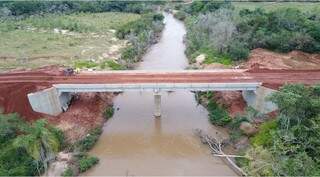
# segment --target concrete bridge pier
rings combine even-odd
[[[161,95],[159,91],[157,90],[155,91],[154,92],[154,102],[155,106],[154,111],[154,115],[156,118],[161,117]]]

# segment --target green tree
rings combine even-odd
[[[288,129],[293,126],[302,124],[301,122],[316,115],[320,113],[320,102],[318,97],[314,97],[314,93],[313,88],[308,88],[301,84],[297,84],[293,85],[286,85],[280,89],[280,91],[273,94],[270,98],[270,100],[277,104],[280,112],[280,124],[282,128]]]
[[[316,176],[320,175],[320,123],[320,86],[306,86],[299,84],[293,84],[289,85],[286,85],[277,92],[272,95],[270,99],[278,105],[279,110],[278,121],[273,121],[279,125],[269,124],[265,124],[261,127],[262,131],[257,134],[251,141],[254,145],[254,151],[250,150],[247,153],[251,159],[245,168],[247,169],[249,174],[257,176],[271,175],[280,176]]]
[[[21,147],[25,148],[28,154],[39,164],[43,164],[45,169],[47,169],[48,162],[53,158],[55,153],[58,152],[60,146],[59,139],[57,138],[55,133],[51,131],[48,127],[47,121],[43,119],[39,120],[38,120],[31,125],[24,134],[17,137],[14,141],[14,145],[17,147]],[[39,171],[40,173],[40,169],[38,169]]]

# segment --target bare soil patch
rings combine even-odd
[[[58,116],[51,116],[39,113],[33,111],[27,97],[27,94],[51,87],[51,84],[41,83],[14,83],[12,84],[6,84],[0,85],[0,107],[3,113],[13,113],[15,112],[21,115],[25,120],[30,121],[36,120],[41,118],[45,118],[63,130],[68,142],[74,142],[80,138],[85,136],[89,131],[89,130],[98,126],[102,126],[105,120],[103,116],[103,113],[107,106],[112,105],[112,99],[114,95],[111,93],[89,93],[79,94],[72,102],[68,110]],[[35,75],[46,75],[50,76],[63,74],[63,68],[56,66],[49,66],[33,70],[16,70],[11,74],[20,73],[25,73]]]
[[[68,110],[56,117],[52,116],[47,116],[49,120],[62,130],[65,134],[67,138],[67,141],[73,143],[78,140],[82,138],[92,129],[97,127],[102,126],[105,120],[103,113],[107,106],[112,106],[112,100],[114,96],[112,93],[82,93],[78,94],[71,104]]]
[[[258,48],[253,50],[252,50],[250,55],[248,61],[241,65],[241,68],[245,68],[250,69],[257,67],[261,69],[320,69],[320,54],[312,54],[306,53],[299,51],[294,51],[287,53],[286,54],[273,52],[265,49]]]
[[[227,108],[228,111],[231,117],[233,117],[237,115],[238,114],[243,113],[246,107],[246,103],[242,96],[241,92],[239,91],[218,91],[220,92],[215,92],[214,95],[213,99],[219,104],[222,105]]]

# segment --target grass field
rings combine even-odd
[[[320,13],[320,2],[315,3],[307,2],[233,2],[232,4],[235,6],[236,10],[247,9],[253,10],[256,8],[262,8],[268,11],[271,11],[280,8],[285,8],[292,7],[300,9],[302,11],[319,11]]]
[[[67,15],[51,15],[43,17],[32,17],[22,20],[17,21],[9,20],[0,23],[0,71],[16,68],[33,68],[52,64],[73,65],[76,61],[83,60],[89,60],[102,63],[109,59],[115,59],[120,56],[120,49],[125,46],[125,41],[116,39],[114,31],[119,26],[139,18],[140,15],[123,13],[111,13],[102,13],[90,14],[82,13]]]

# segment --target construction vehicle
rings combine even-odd
[[[63,70],[64,75],[67,76],[71,76],[75,74],[75,72],[73,68],[67,68]]]

